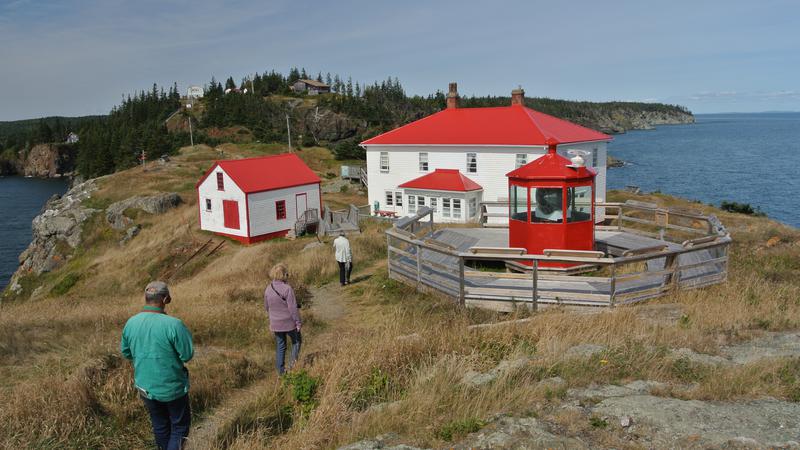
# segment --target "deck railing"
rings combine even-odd
[[[541,304],[555,304],[593,306],[618,306],[657,297],[681,289],[691,289],[723,282],[727,279],[728,249],[731,239],[724,227],[713,215],[706,216],[697,211],[659,208],[655,205],[629,202],[597,204],[605,208],[609,225],[598,225],[595,230],[620,231],[659,239],[665,244],[634,250],[609,246],[600,252],[588,252],[552,250],[543,255],[526,255],[519,249],[472,248],[465,252],[428,238],[433,230],[432,214],[427,208],[413,217],[402,219],[386,232],[389,277],[415,286],[420,290],[433,290],[454,298],[462,305],[469,301],[520,303],[535,309]],[[587,273],[568,275],[543,267],[554,263],[585,267]],[[513,273],[480,270],[487,264],[496,268],[505,265],[530,268],[525,272]]]

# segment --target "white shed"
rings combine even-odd
[[[288,153],[279,155],[233,160],[216,161],[196,184],[200,228],[235,239],[247,244],[285,235],[293,228],[298,218],[311,209],[318,219],[321,209],[321,180],[296,154]]]

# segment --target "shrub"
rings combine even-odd
[[[445,441],[451,442],[455,437],[459,437],[471,433],[478,431],[487,424],[483,421],[476,418],[468,418],[466,419],[450,422],[442,426],[436,433],[438,437]]]
[[[66,294],[80,279],[80,275],[71,272],[66,275],[57,283],[53,287],[50,291],[52,295],[59,296]]]
[[[311,376],[304,370],[296,372],[290,372],[284,375],[283,385],[290,388],[292,397],[296,405],[297,416],[301,419],[307,419],[309,415],[317,405],[316,394],[320,383],[319,379]]]
[[[352,407],[357,410],[361,410],[365,409],[372,404],[387,401],[389,397],[390,389],[390,380],[388,375],[379,368],[373,368],[366,383],[355,395],[352,402]]]
[[[759,207],[754,208],[748,203],[741,203],[733,201],[722,201],[720,205],[720,209],[728,212],[737,213],[748,215],[758,216],[762,217],[767,215],[758,208]]]

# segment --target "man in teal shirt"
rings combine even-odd
[[[129,319],[123,330],[120,348],[123,356],[133,362],[135,386],[149,411],[156,443],[160,450],[180,450],[188,436],[191,422],[191,415],[188,396],[189,384],[188,372],[184,365],[193,358],[192,336],[181,320],[166,315],[165,306],[172,300],[167,286],[164,282],[156,281],[148,284],[145,290],[145,305],[142,311]]]

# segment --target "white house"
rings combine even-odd
[[[204,91],[202,87],[196,85],[192,85],[188,87],[187,92],[187,98],[202,98],[204,95]]]
[[[606,146],[611,137],[604,134],[531,109],[524,106],[524,92],[521,88],[512,91],[511,105],[503,107],[460,108],[456,83],[451,83],[447,99],[447,108],[439,112],[367,140],[360,144],[366,149],[369,203],[381,211],[389,211],[401,215],[413,214],[421,202],[436,209],[435,220],[455,222],[469,222],[477,219],[481,202],[507,202],[508,194],[507,173],[546,154],[549,141],[558,143],[558,152],[567,156],[570,150],[582,151],[587,165],[596,169],[596,202],[605,201],[606,187]],[[423,180],[425,175],[435,173],[440,169],[456,171],[480,189],[469,189],[472,194],[459,197],[433,188],[409,187],[411,180]],[[489,212],[503,217],[492,217],[489,222],[507,223],[507,206],[489,206]],[[453,216],[453,201],[457,198],[463,200],[459,217]],[[601,221],[605,213],[599,208],[595,216]],[[445,199],[449,199],[449,213],[444,209]]]
[[[233,160],[216,161],[195,186],[197,190],[200,228],[233,238],[247,244],[275,237],[284,236],[307,210],[315,210],[318,218],[321,210],[321,180],[296,154],[288,153],[279,155]]]

